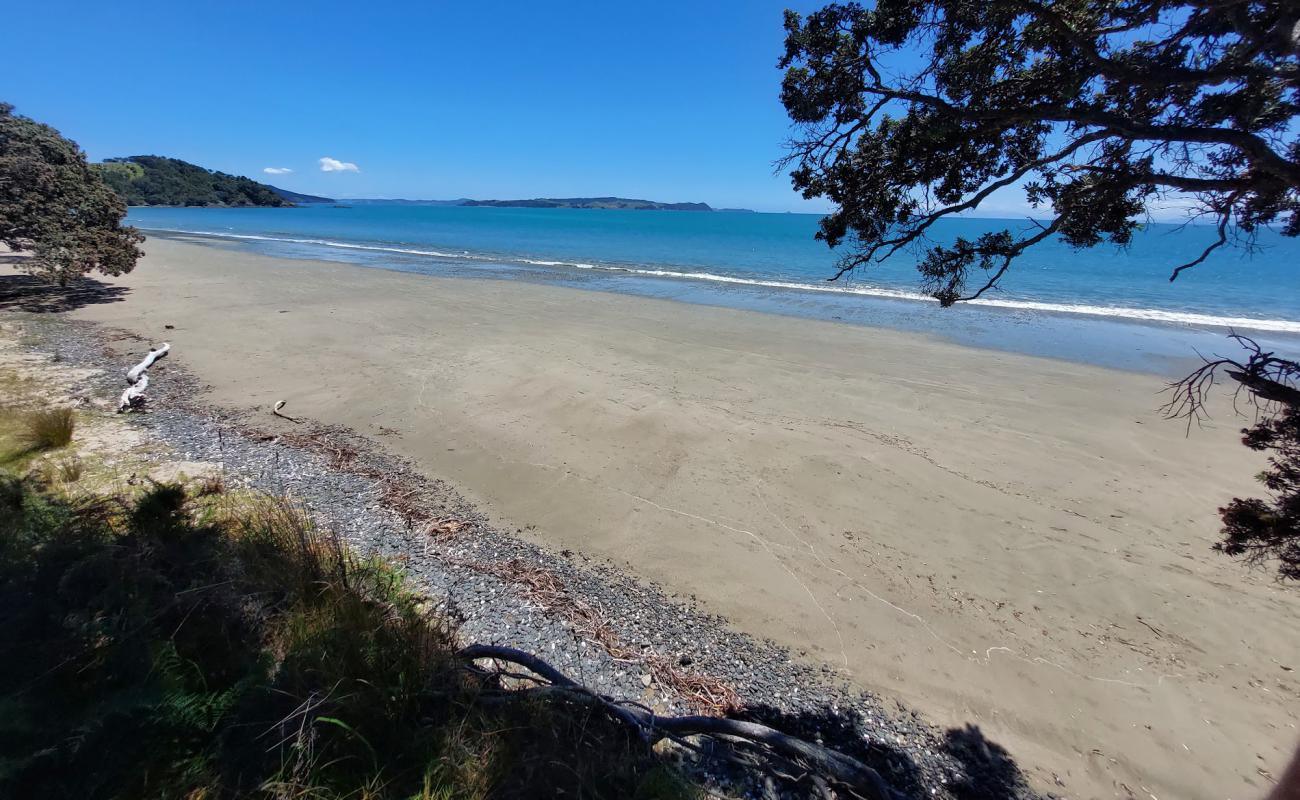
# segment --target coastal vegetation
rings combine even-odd
[[[274,188],[247,178],[215,171],[177,159],[152,155],[140,155],[120,158],[111,158],[94,166],[107,184],[130,206],[210,206],[243,207],[250,206],[283,207],[294,205]]]
[[[75,143],[59,134],[54,128],[15,113],[12,105],[0,101],[0,242],[12,250],[30,251],[30,257],[17,261],[20,267],[41,278],[63,285],[94,270],[109,275],[120,275],[132,271],[141,252],[138,246],[144,239],[134,228],[121,224],[127,210],[123,201],[104,181]]]
[[[71,442],[75,428],[75,415],[72,409],[67,407],[58,407],[30,412],[21,441],[27,451],[32,452],[63,447]]]
[[[1175,0],[962,3],[955,0],[881,0],[870,7],[835,3],[806,16],[787,11],[782,101],[797,130],[784,161],[797,191],[835,204],[816,234],[832,248],[849,244],[832,280],[879,263],[900,250],[916,252],[923,288],[945,307],[993,291],[1021,254],[1052,237],[1076,248],[1127,245],[1153,208],[1185,205],[1190,220],[1212,224],[1217,235],[1195,258],[1171,266],[1170,282],[1226,245],[1252,249],[1259,229],[1273,225],[1285,236],[1300,236],[1300,11],[1293,2],[1198,3]],[[1195,419],[1204,411],[1204,394],[1220,371],[1239,381],[1263,414],[1242,436],[1247,447],[1271,453],[1270,469],[1260,476],[1269,498],[1236,499],[1220,510],[1224,538],[1217,549],[1259,563],[1277,560],[1281,577],[1300,580],[1300,363],[1268,353],[1243,338],[1247,353],[1240,359],[1215,359],[1175,386],[1169,413]],[[1020,226],[946,244],[933,242],[936,221],[980,208],[991,196],[1019,191],[1041,217]]]
[[[259,793],[274,797],[473,798],[492,796],[693,797],[694,789],[632,734],[578,704],[543,696],[505,703],[493,680],[463,668],[451,624],[405,588],[400,576],[378,562],[357,560],[335,539],[317,530],[293,503],[264,496],[229,496],[220,488],[190,492],[175,484],[152,484],[134,496],[71,495],[35,477],[0,477],[0,510],[6,533],[0,543],[0,696],[4,697],[0,726],[0,792],[6,796],[233,797]]]
[[[1076,248],[1128,244],[1149,211],[1164,204],[1187,205],[1190,218],[1211,222],[1219,235],[1196,258],[1172,267],[1171,280],[1232,242],[1248,247],[1259,228],[1275,222],[1286,237],[1300,235],[1300,60],[1295,31],[1300,15],[1294,4],[1277,2],[1196,3],[1173,0],[966,3],[955,0],[882,0],[868,9],[855,3],[830,5],[805,17],[787,11],[782,102],[798,131],[786,154],[794,187],[806,197],[825,197],[835,204],[817,233],[831,248],[850,243],[836,277],[876,264],[901,249],[916,249],[924,289],[945,305],[978,297],[995,287],[1019,255],[1052,236]],[[1035,223],[944,244],[932,244],[933,224],[946,217],[977,209],[998,191],[1020,193],[1041,215]],[[896,61],[906,53],[911,67],[899,70]]]

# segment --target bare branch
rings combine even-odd
[[[1178,266],[1173,270],[1169,278],[1170,283],[1175,281],[1183,271],[1204,262],[1212,252],[1226,244],[1228,240],[1227,229],[1230,219],[1230,212],[1221,213],[1217,228],[1217,239],[1206,247],[1200,255],[1191,261]]]
[[[534,673],[554,687],[593,703],[649,740],[671,737],[706,736],[740,740],[763,747],[853,791],[868,800],[896,800],[899,796],[876,771],[845,754],[786,734],[761,724],[740,720],[706,716],[660,716],[639,705],[623,703],[593,692],[534,655],[509,647],[490,645],[471,645],[461,650],[458,655],[465,660],[491,659],[520,666]]]
[[[1300,187],[1300,164],[1289,160],[1273,150],[1266,140],[1254,134],[1229,128],[1189,125],[1144,123],[1113,112],[1073,108],[1053,104],[1004,108],[955,105],[939,96],[913,90],[900,90],[880,84],[867,84],[862,89],[866,93],[928,106],[956,119],[991,122],[1058,122],[1108,128],[1116,137],[1140,141],[1183,142],[1232,146],[1248,156],[1259,170],[1275,175],[1294,187]]]
[[[1210,69],[1192,69],[1184,67],[1163,66],[1158,72],[1143,72],[1103,56],[1094,45],[1095,37],[1092,32],[1084,33],[1077,31],[1058,13],[1051,7],[1032,0],[1026,0],[1020,4],[1030,13],[1045,20],[1073,46],[1103,76],[1129,84],[1158,87],[1180,84],[1210,84],[1247,77],[1268,80],[1295,74],[1294,68],[1281,76],[1273,71],[1247,63],[1261,49],[1258,40],[1252,48],[1236,55],[1233,63]],[[1190,23],[1184,25],[1184,31],[1189,27]]]
[[[1003,255],[1003,262],[995,273],[980,289],[969,295],[958,298],[958,302],[976,299],[995,286],[1008,269],[1012,261],[1026,249],[1042,241],[1055,233],[1060,227],[1062,220],[1058,217],[1047,226],[1043,227],[1038,234],[1019,242],[1010,250]]]
[[[878,261],[887,259],[900,249],[918,238],[939,219],[962,211],[975,209],[992,193],[1013,184],[1031,172],[1066,158],[1084,146],[1105,139],[1109,134],[1105,131],[1099,131],[1080,137],[1055,153],[1030,162],[1003,178],[988,184],[965,201],[939,209],[925,216],[914,229],[902,236],[879,242],[866,250],[866,260],[872,259],[879,250],[885,247],[891,248]]]
[[[1216,383],[1218,374],[1222,372],[1237,381],[1238,385],[1234,396],[1244,389],[1249,391],[1251,403],[1278,403],[1300,405],[1300,390],[1295,383],[1300,376],[1300,364],[1263,350],[1256,341],[1243,335],[1232,333],[1229,338],[1241,345],[1249,353],[1245,362],[1226,357],[1202,358],[1203,364],[1190,374],[1165,388],[1172,396],[1160,409],[1167,419],[1186,419],[1189,427],[1209,417],[1205,408],[1208,395]]]

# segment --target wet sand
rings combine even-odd
[[[606,558],[730,618],[737,627],[838,668],[858,684],[918,709],[940,726],[980,725],[1042,789],[1077,797],[1255,797],[1270,785],[1260,770],[1279,772],[1299,736],[1300,608],[1296,592],[1212,552],[1218,507],[1235,494],[1253,493],[1261,459],[1237,444],[1240,421],[1225,413],[1187,438],[1183,425],[1159,418],[1163,378],[963,347],[892,331],[513,282],[434,278],[324,262],[273,259],[224,248],[150,238],[136,273],[112,282],[130,289],[120,302],[88,305],[72,314],[173,342],[174,353],[211,385],[211,402],[263,410],[284,399],[290,413],[356,429],[460,487],[496,519],[548,545]]]

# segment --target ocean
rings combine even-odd
[[[311,206],[290,209],[132,208],[127,220],[151,235],[203,237],[274,256],[344,261],[364,266],[455,277],[531,281],[886,327],[944,338],[961,344],[1147,371],[1167,371],[1202,352],[1234,352],[1225,335],[1234,330],[1284,352],[1300,354],[1300,241],[1264,231],[1250,254],[1226,248],[1170,283],[1172,267],[1194,258],[1215,236],[1210,227],[1149,224],[1126,250],[1105,245],[1079,252],[1058,241],[1045,242],[1019,258],[996,290],[973,302],[945,310],[918,291],[917,252],[900,253],[865,272],[830,283],[837,255],[815,239],[816,215],[731,212],[688,212],[393,205]],[[1027,221],[966,218],[943,220],[931,230],[939,243],[1003,228],[1021,229]]]

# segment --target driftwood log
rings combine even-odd
[[[471,645],[459,651],[461,657],[472,662],[481,659],[490,659],[524,668],[546,683],[548,690],[557,690],[595,704],[615,719],[629,726],[650,743],[666,738],[679,740],[694,736],[704,736],[742,741],[757,746],[804,768],[811,774],[842,787],[855,796],[870,800],[897,800],[900,796],[876,771],[854,758],[826,747],[791,736],[761,724],[728,718],[692,715],[682,716],[660,716],[642,705],[615,700],[593,692],[534,655],[509,647],[490,645]]]
[[[157,348],[151,349],[141,362],[129,370],[126,375],[128,387],[122,394],[118,408],[119,412],[142,409],[145,401],[145,392],[149,384],[148,371],[156,361],[166,356],[170,349],[170,344],[165,342]]]

